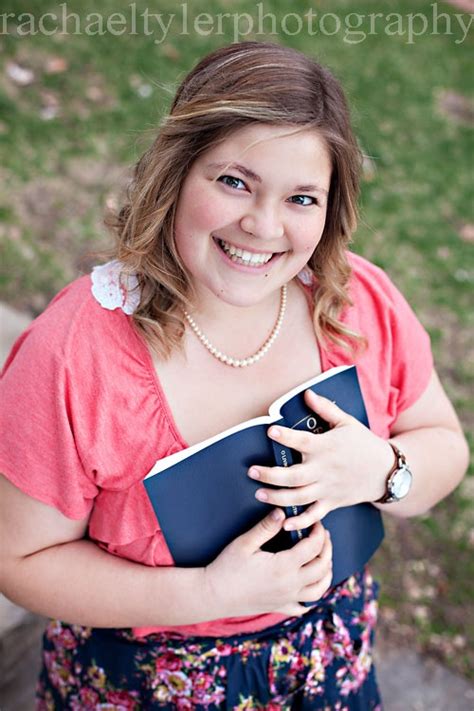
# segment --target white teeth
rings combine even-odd
[[[235,247],[219,239],[218,241],[221,247],[231,258],[233,262],[251,265],[261,265],[266,263],[273,257],[273,253],[252,253]]]

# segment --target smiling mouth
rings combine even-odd
[[[282,254],[278,252],[276,253],[262,252],[263,253],[250,252],[236,247],[219,238],[214,239],[222,251],[235,263],[250,266],[258,267],[268,263],[274,256]]]

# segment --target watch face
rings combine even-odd
[[[412,475],[410,471],[406,466],[402,466],[395,474],[391,483],[391,493],[398,499],[404,498],[407,494],[410,488],[412,480]]]

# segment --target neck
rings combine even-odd
[[[192,317],[211,342],[230,355],[238,357],[244,357],[261,346],[273,330],[280,311],[281,301],[281,289],[278,289],[256,303],[240,305],[230,304],[223,300],[218,298],[208,290],[204,293],[200,292],[195,308],[188,311]],[[288,297],[290,296],[291,282],[288,286]]]

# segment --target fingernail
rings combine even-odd
[[[279,437],[281,433],[281,431],[279,428],[275,427],[271,427],[269,431],[269,435],[272,437]]]
[[[266,492],[262,491],[257,491],[255,495],[257,499],[258,499],[261,501],[267,501],[268,499],[268,495]]]
[[[284,529],[288,531],[291,530],[295,530],[296,527],[294,523],[292,522],[286,522],[284,525]]]
[[[254,467],[253,467],[248,471],[248,474],[251,478],[255,479],[259,479],[260,477],[260,473],[258,469]]]
[[[276,509],[272,511],[270,515],[271,517],[274,521],[278,521],[282,519],[283,513],[280,509]]]

